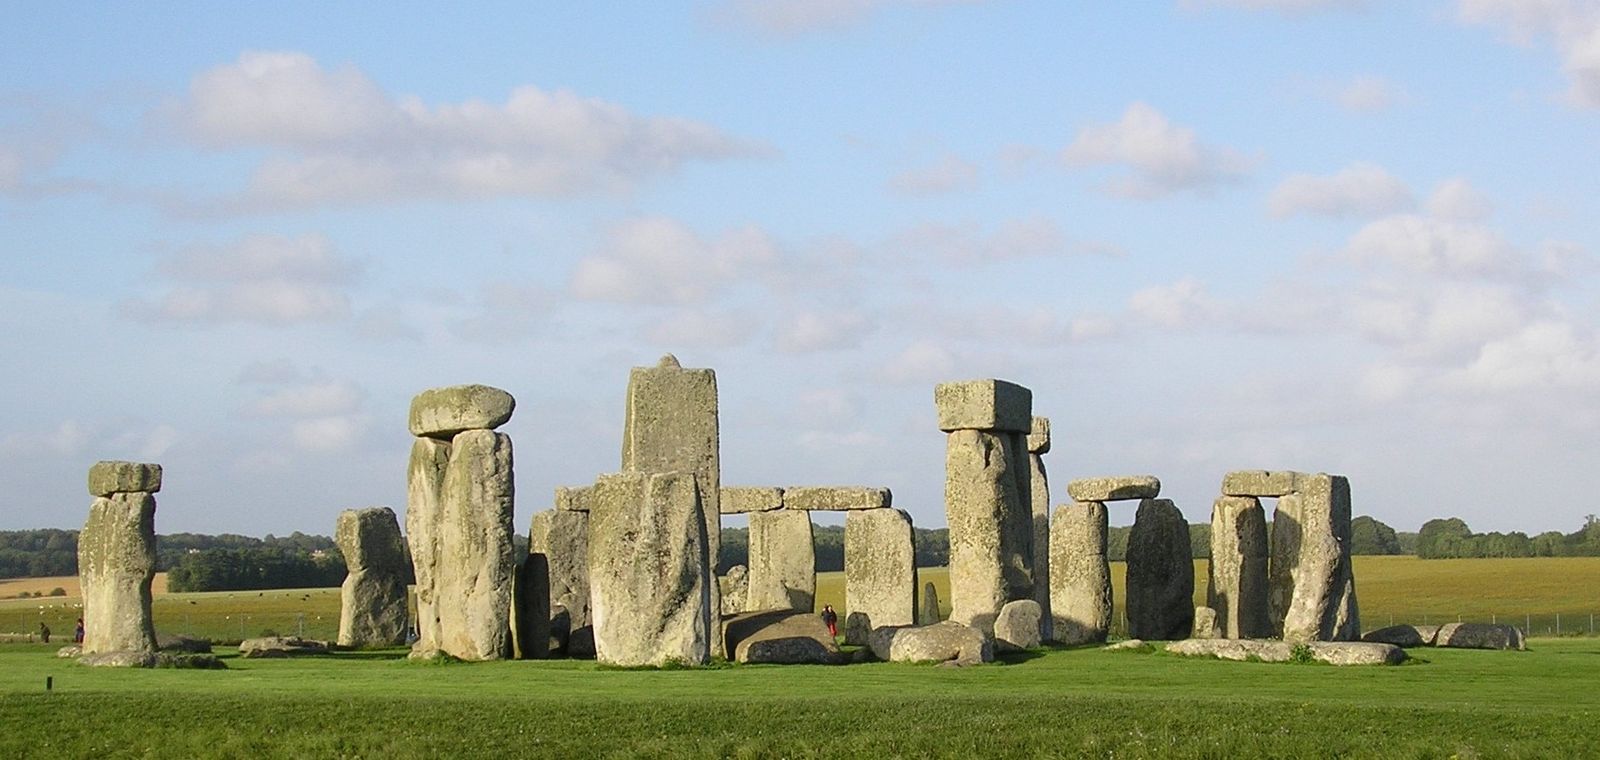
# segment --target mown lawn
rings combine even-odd
[[[1032,652],[1002,664],[957,670],[892,663],[844,666],[727,666],[696,670],[624,671],[565,661],[424,665],[405,662],[393,651],[274,661],[229,659],[229,671],[90,669],[53,657],[53,646],[0,646],[0,757],[389,757],[400,756],[916,757],[1067,756],[1120,757],[1579,757],[1600,755],[1600,640],[1533,640],[1530,653],[1413,649],[1424,662],[1386,669],[1240,663],[1085,649]]]

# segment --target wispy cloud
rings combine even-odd
[[[316,234],[294,237],[259,233],[225,245],[197,245],[177,251],[159,265],[160,274],[177,283],[154,299],[134,298],[122,303],[125,313],[153,322],[196,323],[244,322],[271,325],[338,321],[350,315],[350,299],[346,288],[360,272],[360,263],[339,255],[326,238]]]
[[[1230,148],[1207,145],[1200,142],[1193,129],[1175,124],[1154,107],[1142,102],[1136,102],[1129,106],[1119,121],[1085,127],[1062,153],[1062,158],[1071,166],[1107,165],[1125,167],[1129,174],[1112,181],[1108,188],[1116,194],[1140,198],[1158,197],[1181,191],[1202,191],[1244,177],[1253,162],[1249,158]]]

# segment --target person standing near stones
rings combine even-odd
[[[45,622],[41,621],[39,625],[39,635],[43,643],[49,643],[51,634],[51,631]]]
[[[829,631],[831,636],[837,638],[837,623],[838,617],[831,605],[825,605],[822,614],[822,618]]]
[[[74,643],[81,644],[84,638],[84,622],[81,617],[77,619],[74,635]]]

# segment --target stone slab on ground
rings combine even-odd
[[[764,610],[727,615],[723,621],[724,648],[736,662],[744,663],[803,664],[838,664],[845,661],[837,645],[819,615],[793,610]]]
[[[884,627],[873,630],[870,639],[871,652],[880,660],[891,662],[941,662],[952,661],[964,664],[986,663],[993,661],[993,644],[980,630],[954,621],[945,621],[934,625],[915,627]]]
[[[1310,658],[1317,662],[1333,665],[1396,665],[1408,659],[1403,649],[1392,644],[1365,642],[1307,642],[1299,644],[1273,640],[1245,639],[1187,639],[1166,644],[1165,652],[1187,656],[1207,656],[1236,661],[1256,660],[1273,663],[1284,663],[1293,661],[1297,647],[1305,647]]]
[[[249,638],[239,644],[239,655],[244,658],[274,658],[309,655],[326,654],[330,648],[330,642],[296,637],[274,637]]]
[[[1408,624],[1398,624],[1367,632],[1360,638],[1364,642],[1387,643],[1405,648],[1425,646],[1432,646],[1440,626],[1429,626],[1421,627]]]
[[[1507,624],[1462,622],[1443,625],[1438,630],[1434,643],[1438,647],[1504,650],[1522,650],[1526,648],[1524,637],[1520,629]]]
[[[995,648],[999,651],[1021,651],[1039,646],[1041,639],[1042,610],[1039,604],[1031,599],[1012,601],[1003,606],[995,622]]]

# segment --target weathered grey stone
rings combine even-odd
[[[335,539],[347,567],[347,575],[341,587],[341,613],[338,638],[339,645],[347,647],[390,646],[403,643],[407,632],[408,612],[406,580],[406,558],[396,514],[388,507],[341,511],[336,523]]]
[[[784,508],[792,510],[821,511],[839,511],[877,509],[889,507],[892,503],[892,494],[888,488],[844,486],[822,487],[807,487],[785,487],[782,496]]]
[[[1361,637],[1364,642],[1384,643],[1391,644],[1405,648],[1432,645],[1438,632],[1438,627],[1431,627],[1426,637],[1419,627],[1407,624],[1399,624],[1368,632]]]
[[[592,630],[590,614],[590,585],[588,579],[588,538],[590,517],[587,511],[546,510],[537,513],[530,519],[529,537],[529,553],[543,555],[546,564],[553,635],[563,639],[563,644],[556,652],[570,656],[592,656],[592,646],[585,646],[585,642],[592,642]],[[555,610],[559,607],[566,613],[565,626],[559,626],[555,621]]]
[[[748,580],[746,607],[752,610],[794,609],[809,612],[813,609],[816,588],[816,580],[813,527],[808,513],[784,510],[750,513],[748,517]]]
[[[850,511],[846,516],[844,548],[845,563],[846,644],[867,646],[872,628],[915,625],[917,576],[912,518],[904,511],[888,508]]]
[[[589,512],[589,500],[590,487],[556,487],[554,494],[554,508],[559,511],[584,512]]]
[[[934,625],[915,627],[882,627],[874,629],[870,638],[870,649],[878,659],[891,662],[938,662],[953,661],[969,665],[993,661],[993,643],[982,631],[954,621],[946,621]]]
[[[1217,610],[1207,606],[1195,607],[1193,619],[1193,627],[1191,638],[1198,639],[1209,639],[1224,638],[1219,630],[1218,623]]]
[[[601,663],[628,666],[660,666],[670,662],[705,665],[712,655],[712,578],[707,550],[706,522],[694,472],[626,473],[600,476],[592,493],[589,533],[589,577],[596,655]]]
[[[512,655],[510,616],[516,567],[512,527],[514,487],[512,446],[510,437],[488,430],[468,430],[453,437],[441,493],[442,512],[437,526],[439,559],[435,565],[436,605],[439,622],[439,649],[462,660],[493,660]]]
[[[1441,626],[1437,632],[1434,644],[1439,647],[1507,650],[1522,650],[1526,648],[1524,638],[1520,629],[1506,624],[1467,623],[1452,623]]]
[[[1078,644],[1105,641],[1113,615],[1112,583],[1106,552],[1108,532],[1107,506],[1099,502],[1076,502],[1058,507],[1051,526],[1050,551],[1052,568],[1050,584],[1053,622],[1052,640],[1065,644]]]
[[[1164,648],[1169,653],[1188,656],[1206,656],[1235,661],[1258,660],[1264,662],[1288,662],[1294,659],[1296,643],[1280,641],[1241,639],[1189,639],[1170,643]],[[1404,650],[1391,644],[1354,642],[1309,642],[1298,645],[1306,647],[1309,655],[1314,661],[1334,665],[1393,665],[1407,660]]]
[[[1145,499],[1140,502],[1129,538],[1127,550],[1127,613],[1130,637],[1170,641],[1187,638],[1193,629],[1193,567],[1188,525],[1181,512],[1169,499]]]
[[[1269,619],[1267,595],[1268,571],[1268,553],[1265,514],[1259,500],[1253,497],[1222,496],[1215,501],[1212,514],[1211,551],[1207,597],[1209,607],[1216,611],[1218,636],[1225,638],[1264,638],[1273,635],[1273,627]]]
[[[1348,481],[1343,477],[1320,473],[1297,479],[1299,490],[1280,499],[1274,518],[1272,566],[1269,570],[1269,603],[1282,604],[1287,595],[1287,606],[1273,609],[1274,616],[1282,608],[1282,638],[1287,641],[1351,641],[1360,637],[1353,573],[1349,555],[1351,515]]]
[[[1027,451],[1032,454],[1043,454],[1049,452],[1051,445],[1050,421],[1047,417],[1033,416],[1031,420],[1031,427],[1026,439]]]
[[[1042,617],[1042,612],[1038,603],[1031,599],[1012,601],[1003,606],[995,623],[995,648],[1000,651],[1018,651],[1038,647],[1041,641],[1040,632]]]
[[[720,440],[716,376],[712,369],[686,369],[669,353],[654,367],[634,367],[630,373],[624,421],[623,446],[621,466],[624,472],[654,473],[680,471],[694,473],[706,528],[706,550],[714,565],[720,550]],[[720,619],[720,590],[715,583],[707,583],[710,594],[710,635],[713,656],[721,656]]]
[[[239,646],[240,656],[244,658],[276,658],[307,655],[325,654],[330,650],[329,642],[295,637],[271,636],[243,640]]]
[[[206,653],[213,652],[210,641],[180,634],[158,634],[156,640],[158,651],[169,652]]]
[[[91,466],[88,475],[88,489],[91,494],[98,497],[108,497],[116,493],[151,493],[160,492],[163,472],[161,465],[150,463],[138,463],[123,461],[100,461]]]
[[[81,647],[84,655],[124,651],[153,652],[156,646],[151,614],[151,585],[156,565],[155,497],[147,492],[119,492],[93,499],[87,520],[78,540],[78,567],[83,599],[84,639]]]
[[[1421,625],[1415,627],[1425,646],[1432,646],[1436,644],[1438,634],[1442,626],[1438,625]]]
[[[735,565],[720,579],[722,612],[724,616],[745,612],[747,610],[748,574],[746,565]]]
[[[546,554],[529,552],[513,574],[512,607],[509,619],[512,656],[517,659],[544,659],[551,656],[552,611],[551,602],[550,563]]]
[[[721,488],[720,503],[721,514],[740,514],[775,510],[785,508],[784,490],[779,488],[763,487],[726,487]]]
[[[78,645],[68,645],[57,650],[56,657],[61,658],[79,658],[82,654],[82,647]]]
[[[438,574],[441,561],[440,526],[443,517],[442,496],[445,472],[449,463],[450,443],[429,438],[417,438],[413,443],[408,466],[408,495],[405,537],[409,546],[413,565],[417,614],[417,639],[413,647],[415,653],[439,650],[441,641]]]
[[[1022,435],[959,428],[947,436],[945,503],[950,544],[949,565],[952,610],[950,620],[974,627],[988,636],[1001,607],[1010,600],[1032,598],[1031,564],[1032,518],[1027,491],[1026,462],[1018,457]]]
[[[1158,477],[1147,475],[1138,476],[1122,476],[1082,478],[1069,481],[1067,487],[1068,495],[1076,502],[1103,502],[1108,501],[1153,499],[1159,495],[1161,485]]]
[[[725,618],[723,626],[724,648],[736,662],[744,663],[805,664],[836,664],[842,662],[841,652],[820,617],[812,613],[792,610],[766,610],[731,614]]]
[[[409,414],[409,430],[415,436],[448,440],[465,430],[493,430],[511,418],[515,405],[513,397],[505,391],[484,385],[470,384],[425,390],[412,399]]]
[[[930,580],[924,584],[919,599],[919,610],[917,624],[923,626],[931,625],[943,621],[940,605],[940,599],[936,588]]]
[[[1028,441],[1030,452],[1028,456],[1029,471],[1032,536],[1032,555],[1031,578],[1033,585],[1033,598],[1041,608],[1041,635],[1044,640],[1053,640],[1053,618],[1051,610],[1050,559],[1050,493],[1047,473],[1041,454],[1048,449],[1049,421],[1042,417],[1033,417],[1035,434],[1030,434]],[[1034,438],[1042,427],[1045,440],[1042,451],[1035,452]]]
[[[1003,380],[983,379],[938,384],[935,389],[935,403],[937,407],[939,429],[946,432],[961,430],[978,430],[1028,434],[1032,424],[1032,392],[1028,388]]]
[[[1146,647],[1147,643],[1141,639],[1128,639],[1122,641],[1110,644],[1103,647],[1103,651],[1118,651],[1137,650]]]
[[[80,656],[77,660],[78,664],[87,666],[98,667],[153,668],[159,665],[159,653],[154,650],[126,650],[102,652]]]
[[[1304,474],[1292,471],[1243,470],[1225,473],[1222,485],[1222,493],[1227,496],[1256,497],[1281,497],[1298,491]]]

